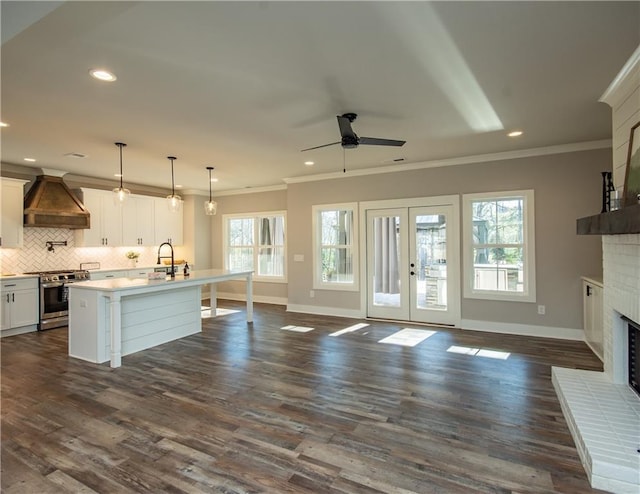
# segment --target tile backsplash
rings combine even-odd
[[[125,268],[129,266],[129,260],[125,257],[125,253],[132,250],[140,253],[138,266],[151,266],[156,264],[157,258],[157,247],[150,246],[114,247],[75,247],[74,230],[54,228],[38,228],[24,227],[23,247],[19,249],[12,249],[0,248],[0,264],[2,273],[15,273],[64,269],[79,269],[81,263],[90,262],[99,262],[102,268]],[[67,241],[67,246],[55,246],[55,252],[47,251],[46,241]]]

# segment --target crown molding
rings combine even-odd
[[[640,82],[640,44],[608,87],[598,101],[608,104],[612,108],[616,107],[634,90],[635,90]]]
[[[287,184],[310,182],[348,177],[361,176],[417,170],[422,169],[490,162],[566,153],[600,149],[611,148],[612,144],[611,138],[603,140],[583,142],[528,149],[462,157],[414,163],[355,170],[350,171],[346,174],[342,172],[334,172],[307,176],[287,178],[282,180]]]
[[[216,192],[213,196],[214,198],[217,197],[234,195],[247,194],[259,193],[276,191],[288,189],[286,185],[271,185],[273,186],[251,187],[247,187],[240,189],[220,191]]]

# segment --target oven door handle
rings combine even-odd
[[[42,288],[54,288],[64,286],[64,282],[52,282],[48,283],[43,283],[42,286],[41,284]]]

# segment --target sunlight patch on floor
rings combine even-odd
[[[447,349],[447,352],[454,353],[469,355],[488,358],[499,359],[505,360],[509,358],[510,354],[509,352],[505,352],[493,350],[475,348],[456,346],[452,346]]]
[[[437,333],[436,331],[409,328],[405,328],[383,339],[378,341],[378,343],[393,344],[412,347],[415,346],[431,336]]]
[[[314,330],[316,328],[308,327],[304,327],[292,325],[289,325],[282,327],[279,329],[285,330],[304,333]]]
[[[239,310],[219,308],[215,308],[215,316],[222,316],[240,312]],[[213,317],[212,314],[211,308],[207,306],[201,306],[201,319],[209,318]]]
[[[354,325],[353,325],[343,329],[330,334],[328,335],[333,337],[342,335],[343,334],[356,331],[365,327],[367,327],[370,325],[367,323],[359,323]]]

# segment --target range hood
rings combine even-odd
[[[31,188],[26,195],[24,201],[24,226],[35,227],[81,229],[90,229],[90,214],[79,199],[73,193],[63,181],[61,177],[39,175]]]

